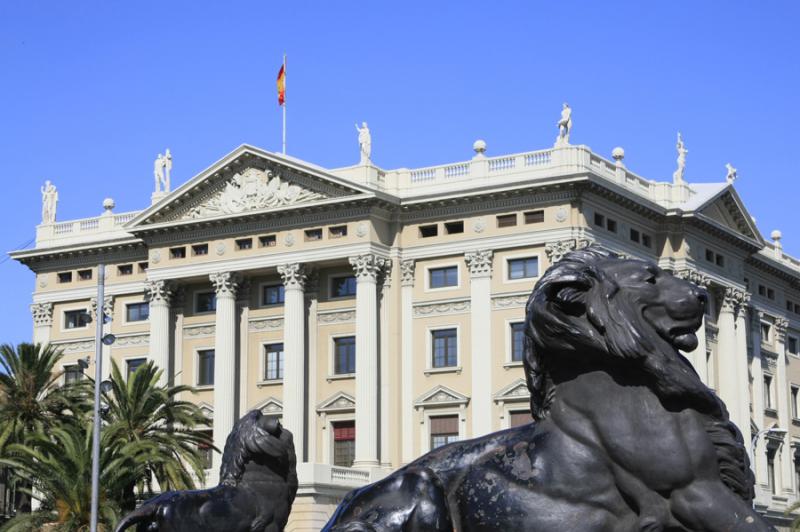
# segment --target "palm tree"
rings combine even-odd
[[[88,421],[65,417],[62,424],[46,433],[36,433],[29,435],[25,444],[11,444],[8,449],[14,454],[13,458],[0,459],[0,463],[12,468],[18,474],[33,479],[34,486],[43,503],[39,509],[29,514],[20,514],[7,523],[1,530],[5,532],[17,532],[52,529],[61,532],[83,532],[89,529],[91,509],[92,436],[93,426]],[[99,521],[101,530],[111,530],[119,515],[119,505],[115,498],[125,485],[142,474],[144,466],[140,456],[147,452],[141,444],[126,442],[111,430],[101,432]]]
[[[210,420],[195,403],[178,400],[178,394],[193,391],[189,386],[171,386],[158,384],[162,373],[150,360],[141,366],[125,380],[116,363],[112,361],[111,391],[103,397],[108,407],[103,419],[111,431],[124,442],[141,444],[141,452],[136,459],[143,462],[143,469],[137,478],[125,485],[120,498],[123,510],[128,511],[135,508],[135,488],[152,494],[151,478],[155,478],[162,490],[195,489],[193,474],[198,478],[204,478],[204,468],[197,446],[211,446],[210,438],[195,427],[209,424]]]

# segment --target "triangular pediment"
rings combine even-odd
[[[719,227],[762,244],[763,240],[750,214],[748,213],[733,187],[729,187],[712,199],[698,210],[699,216]]]
[[[167,224],[177,224],[283,211],[296,207],[322,205],[346,198],[371,196],[374,192],[366,187],[332,175],[321,168],[287,156],[276,154],[245,145],[240,147],[159,200],[128,223],[126,227],[129,231]]]
[[[524,379],[518,379],[513,382],[496,393],[494,397],[495,402],[503,402],[526,401],[530,399],[530,393]]]
[[[344,392],[338,392],[322,402],[317,406],[317,412],[322,413],[347,412],[351,412],[355,410],[355,398],[352,396]]]
[[[469,401],[469,397],[447,387],[442,385],[438,385],[419,397],[414,403],[414,407],[430,407],[437,406],[466,405]]]
[[[265,415],[281,415],[283,411],[282,401],[281,401],[274,397],[270,397],[265,400],[259,403],[252,408],[254,410],[259,410]]]

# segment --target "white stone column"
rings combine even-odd
[[[53,303],[48,302],[46,303],[33,303],[30,307],[33,317],[34,326],[32,339],[34,344],[49,344],[53,318]]]
[[[414,371],[413,324],[413,295],[415,276],[415,262],[412,258],[400,261],[401,285],[401,426],[401,455],[401,460],[403,465],[407,464],[414,460],[413,440],[414,424],[413,388],[415,375]]]
[[[692,351],[684,354],[692,364],[695,370],[703,383],[709,385],[709,378],[707,368],[707,360],[706,317],[705,313],[702,318],[702,323],[696,334],[698,342],[697,347]],[[709,277],[695,270],[688,269],[676,272],[676,276],[694,283],[702,288],[707,289],[710,283]]]
[[[98,311],[97,299],[93,297],[90,301],[92,315],[94,320],[103,320],[102,331],[103,336],[110,333],[114,312],[114,305],[113,296],[105,296],[100,313]],[[104,380],[109,379],[111,375],[111,345],[103,344],[101,348],[102,358],[102,375]],[[124,376],[126,368],[120,368]]]
[[[368,253],[348,259],[354,269],[357,281],[356,302],[356,434],[354,467],[368,468],[378,466],[378,388],[379,378],[378,374],[377,315],[377,278],[386,260]]]
[[[791,421],[790,394],[786,368],[788,363],[786,356],[785,342],[788,325],[788,319],[781,317],[776,317],[774,322],[777,357],[776,385],[776,400],[778,413],[779,427],[791,431]],[[794,476],[790,435],[786,434],[783,438],[783,442],[780,448],[781,484],[784,496],[790,496],[793,492],[793,480]]]
[[[238,324],[239,329],[238,338],[238,352],[235,362],[238,362],[238,384],[237,388],[238,398],[238,402],[236,416],[237,419],[244,415],[248,410],[249,400],[247,392],[248,388],[248,378],[251,369],[248,365],[249,361],[249,321],[250,299],[250,283],[248,279],[243,279],[238,287],[236,297],[236,303],[237,313],[239,317]]]
[[[465,260],[471,274],[470,287],[471,313],[471,366],[470,370],[472,378],[472,438],[492,432],[492,368],[491,291],[492,256],[491,249],[465,253]]]
[[[306,381],[310,383],[315,381],[317,373],[319,355],[317,346],[318,322],[318,299],[319,281],[317,272],[309,272],[306,284],[305,297],[307,305],[307,360]],[[317,415],[315,409],[318,401],[316,385],[308,385],[307,398],[304,407],[304,417],[306,421],[307,433],[306,437],[307,445],[307,462],[317,462]]]
[[[214,369],[214,406],[213,433],[214,445],[222,452],[227,437],[235,422],[235,388],[236,384],[235,357],[237,321],[236,316],[236,293],[240,279],[237,274],[229,272],[214,273],[209,276],[211,282],[216,292],[215,350]],[[215,473],[219,469],[222,453],[214,453],[212,469]]]
[[[763,372],[761,346],[761,336],[760,323],[764,314],[751,306],[750,310],[751,333],[750,337],[752,345],[752,358],[750,366],[750,372],[752,376],[753,416],[758,430],[764,429],[764,407]],[[755,453],[755,463],[750,465],[754,471],[757,484],[760,484],[765,490],[767,486],[767,462],[764,437],[762,436],[756,444]],[[745,438],[749,437],[749,434],[745,434]]]
[[[380,304],[380,317],[379,321],[380,333],[379,353],[380,365],[380,454],[379,452],[381,467],[388,469],[392,469],[390,437],[390,398],[394,393],[395,379],[392,379],[389,364],[389,346],[390,324],[388,311],[390,303],[391,273],[392,264],[391,260],[386,260],[384,266],[381,277],[382,281]]]
[[[163,370],[162,377],[158,383],[162,385],[168,382],[168,368],[170,340],[170,304],[173,293],[173,288],[167,281],[159,280],[157,281],[149,281],[146,285],[146,298],[149,302],[150,348],[150,358],[158,368]]]
[[[746,450],[750,453],[752,447],[751,430],[751,418],[750,377],[748,360],[747,339],[747,326],[746,309],[750,299],[750,294],[741,291],[737,296],[737,304],[735,324],[736,328],[736,356],[735,361],[738,386],[738,420],[737,425],[742,433]]]
[[[718,355],[719,395],[725,404],[729,412],[731,420],[736,424],[744,435],[749,434],[749,420],[742,420],[740,414],[739,402],[745,395],[740,388],[736,361],[737,349],[735,322],[735,314],[736,302],[734,290],[727,287],[722,298],[718,321]]]
[[[285,289],[284,310],[284,356],[285,362],[283,383],[283,425],[292,432],[298,461],[303,462],[306,456],[304,411],[305,410],[305,314],[304,290],[307,277],[304,267],[299,262],[278,266],[278,272],[282,277]]]

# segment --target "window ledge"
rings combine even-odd
[[[336,380],[340,380],[353,379],[356,377],[355,373],[349,373],[345,374],[340,374],[328,375],[325,379],[329,382]]]
[[[506,362],[503,366],[506,370],[519,367],[523,367],[523,361],[514,361],[510,362]]]
[[[795,425],[800,425],[800,418],[792,418],[791,422]]]
[[[270,380],[263,380],[259,381],[256,383],[257,387],[261,387],[275,385],[279,385],[283,384],[283,379],[274,379]]]
[[[455,373],[459,374],[463,371],[461,366],[452,366],[454,367],[430,368],[423,371],[426,376],[433,374],[451,373]]]
[[[195,391],[203,391],[212,390],[214,389],[214,385],[197,385],[195,386],[194,387]]]
[[[777,417],[778,413],[776,409],[772,408],[765,408],[764,411],[765,414],[770,416],[773,417]]]

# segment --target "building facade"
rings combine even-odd
[[[437,446],[530,421],[521,357],[524,304],[539,275],[568,251],[595,242],[628,256],[645,259],[707,288],[711,297],[698,348],[687,355],[702,379],[722,396],[754,457],[758,508],[779,522],[784,509],[797,499],[800,479],[800,414],[800,262],[782,252],[778,231],[765,242],[734,188],[735,169],[720,183],[688,184],[683,178],[684,157],[671,182],[652,182],[627,170],[620,148],[609,161],[584,146],[568,144],[570,123],[563,126],[555,148],[490,158],[480,140],[470,160],[429,168],[385,170],[374,165],[363,148],[359,165],[331,170],[245,144],[176,189],[159,179],[149,208],[117,215],[108,199],[102,216],[56,222],[53,196],[46,198],[34,248],[10,253],[34,272],[33,341],[54,344],[64,349],[65,379],[82,378],[76,361],[88,358],[93,375],[94,325],[87,318],[102,309],[112,319],[104,326],[117,340],[102,350],[105,373],[113,360],[128,372],[149,358],[165,370],[165,382],[195,386],[197,392],[184,395],[209,413],[216,446],[220,448],[235,420],[254,407],[279,418],[295,434],[300,488],[289,529],[318,530],[347,490],[380,477]],[[99,263],[105,264],[105,300],[95,299]],[[209,482],[214,483],[220,455],[209,456]]]

